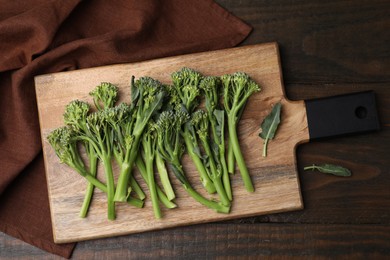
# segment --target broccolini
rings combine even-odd
[[[237,73],[224,75],[221,78],[223,86],[223,101],[225,110],[227,114],[228,122],[229,144],[232,148],[234,155],[236,161],[243,179],[245,187],[249,192],[253,192],[254,188],[240,148],[237,132],[237,126],[240,115],[249,97],[254,93],[260,91],[260,86],[252,80],[250,79],[248,75],[242,72],[235,72]]]
[[[123,139],[127,139],[129,143],[122,151],[121,157],[123,162],[117,184],[114,200],[120,202],[126,201],[128,194],[127,190],[128,182],[131,178],[131,171],[137,156],[143,132],[151,117],[161,108],[166,93],[162,84],[158,81],[149,77],[142,77],[132,83],[132,103],[131,107],[132,111],[131,115],[131,119],[126,121],[123,126],[124,130],[122,131]]]
[[[183,106],[190,115],[200,103],[199,99],[201,94],[200,90],[199,85],[202,78],[201,74],[192,69],[186,68],[182,68],[181,70],[174,72],[171,76],[174,90],[171,91],[172,99],[181,103],[175,106],[178,107]],[[214,193],[216,190],[202,162],[201,156],[198,151],[199,151],[199,147],[196,139],[193,132],[191,125],[188,124],[183,128],[182,133],[187,150],[188,153],[195,165],[199,173],[202,183],[206,190],[210,193]]]
[[[179,181],[190,196],[200,203],[210,208],[222,213],[228,213],[231,207],[215,201],[209,200],[205,198],[195,190],[192,187],[183,169],[181,162],[181,158],[184,153],[185,149],[181,133],[183,125],[189,120],[189,114],[183,109],[174,112],[172,111],[166,111],[162,112],[156,124],[158,139],[158,150],[161,155],[169,164],[174,174]]]

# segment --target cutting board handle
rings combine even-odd
[[[305,100],[310,140],[328,137],[338,136],[371,131],[376,131],[380,129],[379,119],[376,106],[375,93],[372,91],[364,91],[355,93],[336,96],[309,100]]]

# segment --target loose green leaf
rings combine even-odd
[[[308,166],[304,167],[304,170],[317,170],[323,173],[332,174],[332,175],[346,177],[351,176],[351,171],[348,169],[344,167],[337,165],[329,164],[315,165],[313,164],[312,166]]]
[[[263,153],[263,157],[267,157],[267,148],[268,142],[270,139],[274,139],[278,126],[280,122],[281,104],[279,101],[277,104],[275,104],[271,112],[263,121],[261,125],[262,131],[259,135],[261,138],[265,140],[264,142]]]

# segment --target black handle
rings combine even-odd
[[[361,92],[337,96],[308,100],[305,101],[309,131],[310,140],[327,137],[344,135],[379,130],[380,126],[376,105],[375,94],[373,91],[364,91],[366,92]]]

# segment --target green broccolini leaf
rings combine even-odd
[[[213,111],[213,113],[216,119],[216,123],[217,123],[215,127],[216,131],[215,131],[217,136],[215,136],[219,138],[219,140],[224,140],[224,134],[225,118],[225,114],[223,110],[219,110],[217,109]]]
[[[304,167],[304,170],[317,170],[323,173],[331,174],[336,176],[347,177],[351,176],[352,174],[350,170],[344,167],[338,165],[330,164],[315,165],[313,164],[312,166],[308,166]]]
[[[139,96],[140,92],[139,88],[135,87],[135,76],[132,76],[131,81],[131,102],[132,106],[135,106],[136,102],[137,103]]]
[[[280,102],[275,105],[274,106],[270,114],[266,116],[261,125],[262,131],[259,135],[259,136],[266,141],[264,141],[263,154],[262,154],[265,158],[267,155],[267,148],[268,142],[270,139],[274,139],[279,124],[280,122],[281,104]]]

